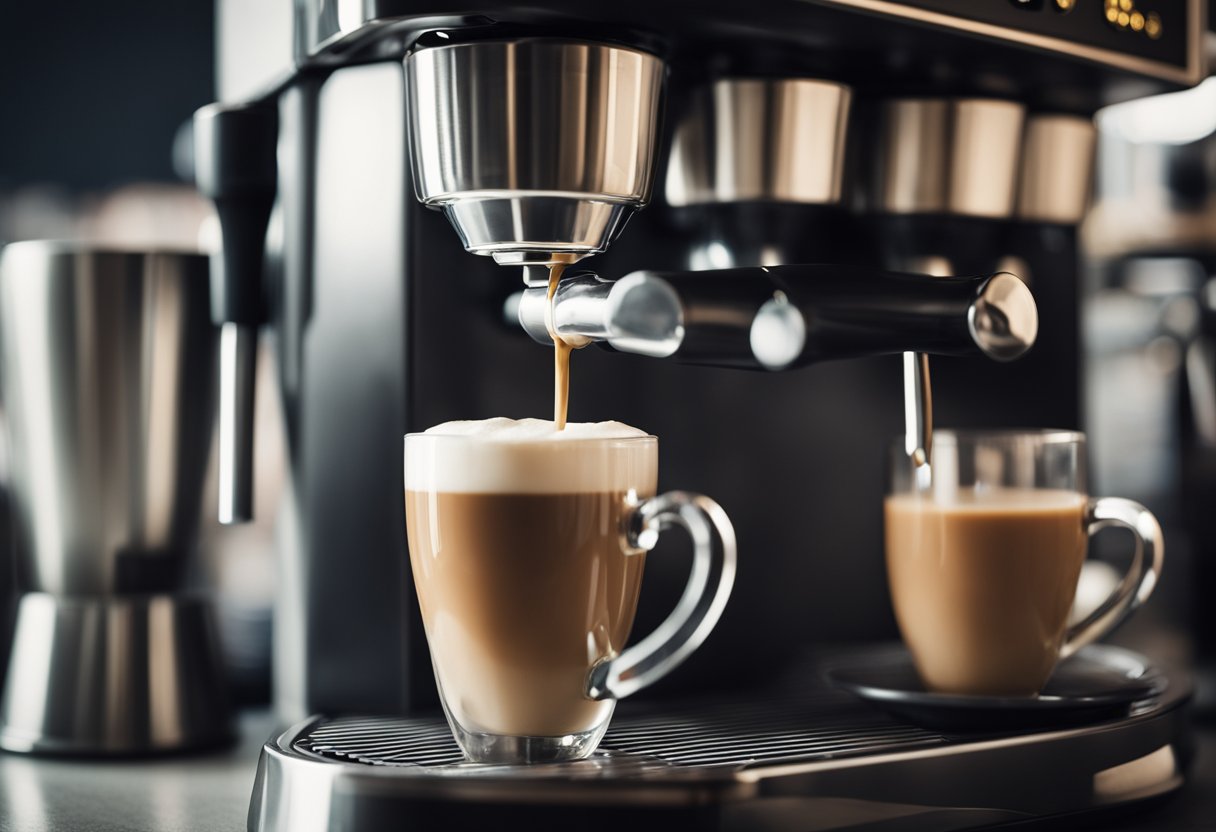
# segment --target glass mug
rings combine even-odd
[[[892,445],[891,490],[885,501],[886,563],[891,595],[899,628],[926,690],[957,694],[1032,696],[1040,692],[1058,661],[1109,633],[1152,594],[1162,568],[1164,545],[1159,523],[1144,507],[1127,499],[1087,496],[1085,434],[1070,431],[1007,430],[933,433],[931,486],[921,491],[902,442]],[[1134,534],[1135,550],[1130,570],[1102,604],[1074,626],[1066,626],[1090,536],[1108,526],[1126,527]]]
[[[470,761],[510,764],[579,759],[592,754],[606,730],[616,702],[668,674],[704,641],[723,611],[733,583],[736,557],[733,528],[721,507],[706,497],[678,491],[656,496],[658,439],[638,431],[628,438],[540,438],[510,442],[437,432],[405,436],[405,504],[411,564],[441,700],[455,738]],[[625,649],[636,609],[646,554],[663,530],[674,525],[687,529],[695,549],[689,581],[674,611],[652,634]]]

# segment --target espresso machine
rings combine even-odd
[[[216,204],[224,240],[214,271],[213,312],[221,328],[221,520],[278,510],[280,593],[275,625],[275,708],[291,728],[266,743],[250,810],[250,829],[398,828],[402,822],[562,822],[596,806],[596,822],[794,829],[811,812],[823,829],[885,823],[955,829],[1087,810],[1166,793],[1183,782],[1186,681],[1174,679],[1140,709],[1098,729],[964,738],[893,721],[799,673],[817,645],[894,637],[880,552],[885,441],[905,429],[901,353],[931,354],[937,420],[952,426],[1081,427],[1076,225],[1087,204],[1093,113],[1104,104],[1201,81],[1207,4],[1193,0],[995,2],[850,0],[465,6],[385,0],[361,4],[303,2],[278,16],[223,2],[221,101],[195,115],[198,186]],[[573,356],[571,419],[620,419],[661,437],[664,475],[715,495],[737,526],[741,561],[732,602],[704,648],[609,733],[605,760],[531,772],[464,768],[440,718],[407,562],[398,452],[401,434],[451,419],[545,415],[551,399],[543,282],[552,263],[568,266],[552,305],[557,333],[590,345]],[[249,455],[253,349],[264,334],[275,350],[291,472],[282,506],[251,506]],[[679,561],[649,574],[637,627],[679,590]]]

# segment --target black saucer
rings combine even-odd
[[[1033,697],[976,696],[925,692],[907,650],[901,647],[883,647],[825,669],[829,681],[908,722],[942,730],[984,730],[996,732],[1015,729],[1060,727],[1127,716],[1138,703],[1157,697],[1165,688],[1165,677],[1142,656],[1127,650],[1105,645],[1091,645],[1059,665],[1040,695]]]

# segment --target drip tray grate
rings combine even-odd
[[[621,706],[596,756],[646,761],[645,770],[661,767],[743,767],[797,760],[802,762],[924,748],[949,743],[943,735],[897,721],[843,693],[826,690],[804,691],[777,696],[759,697],[743,703],[738,700],[702,701],[692,706],[633,709]],[[460,764],[464,759],[443,718],[347,717],[320,722],[292,743],[297,751],[339,761],[379,766],[442,767]]]
[[[250,808],[250,832],[398,832],[402,829],[573,828],[590,832],[669,830],[735,832],[813,828],[838,832],[883,829],[963,829],[1111,809],[1169,793],[1182,785],[1189,754],[1189,682],[1184,674],[1163,674],[1153,696],[1118,717],[1105,713],[1093,722],[981,731],[928,730],[903,721],[825,683],[818,667],[796,668],[775,688],[687,702],[622,702],[599,751],[587,760],[532,766],[478,765],[465,762],[442,717],[313,717],[269,740],[263,749]],[[1092,648],[1110,656],[1129,654],[1110,648]]]

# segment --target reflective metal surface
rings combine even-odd
[[[931,463],[933,443],[933,423],[931,381],[928,354],[913,352],[903,352],[904,419],[905,423],[904,450],[913,471],[913,480],[916,490],[923,491],[931,486]]]
[[[213,832],[247,829],[251,780],[265,739],[283,732],[264,710],[242,713],[239,746],[213,755],[124,761],[122,765],[0,754],[0,828],[32,832],[59,832],[82,829],[98,832]],[[1158,832],[1162,829],[1201,828],[1216,812],[1216,730],[1202,723],[1189,733],[1195,757],[1187,772],[1187,785],[1161,806],[1130,812],[1116,801],[1116,815],[1095,823],[1106,832]],[[1095,791],[1118,799],[1130,797],[1138,786],[1153,792],[1174,777],[1184,756],[1176,756],[1182,748],[1172,744],[1122,763],[1107,766],[1094,776]],[[393,727],[381,737],[390,742],[409,721],[384,719],[350,719],[327,722],[306,738],[337,750],[346,750],[344,740],[356,741],[367,728]],[[675,825],[660,812],[628,828],[669,832]],[[858,808],[854,801],[820,799],[818,817]],[[616,741],[645,742],[649,726],[639,720],[637,737],[616,736]],[[696,725],[683,726],[682,735],[695,754]],[[591,831],[596,813],[583,810],[578,828]],[[632,763],[638,769],[657,765],[641,761]],[[424,741],[425,733],[419,728],[413,738]],[[799,829],[796,813],[790,825]],[[407,760],[411,749],[400,752]]]
[[[531,38],[507,41],[487,41],[419,49],[405,59],[411,159],[418,199],[445,212],[470,252],[492,256],[505,263],[568,261],[605,250],[631,211],[647,203],[652,182],[663,63],[656,56],[630,49],[586,42]]]
[[[787,79],[729,79],[716,82],[706,99],[692,107],[673,137],[666,184],[666,201],[675,206],[719,202],[774,201],[833,205],[841,200],[845,145],[852,92],[846,85],[819,80],[791,78]]]
[[[3,340],[3,389],[12,458],[11,479],[21,589],[74,595],[170,591],[180,587],[186,560],[193,547],[213,423],[214,328],[209,316],[208,258],[191,254],[96,251],[57,243],[27,242],[10,245],[0,253],[0,336]]]
[[[573,276],[561,281],[552,302],[554,327],[563,340],[581,346],[600,340],[621,351],[657,357],[668,357],[679,347],[684,335],[683,310],[679,296],[667,282],[636,273],[614,281],[603,280],[593,275]],[[542,344],[553,344],[544,317],[549,304],[546,287],[533,287],[521,293],[517,313],[519,323],[532,338]]]
[[[1077,224],[1084,216],[1090,200],[1096,132],[1092,119],[1076,116],[1035,114],[1027,118],[1016,213],[1020,220],[1066,224]]]
[[[191,254],[102,251],[60,243],[28,242],[10,245],[0,253],[0,336],[3,346],[3,392],[12,458],[11,482],[20,601],[0,712],[0,746],[10,750],[73,754],[132,754],[184,749],[225,742],[231,736],[222,661],[208,600],[183,593],[193,552],[213,426],[215,329],[211,323],[207,257]]]
[[[249,813],[250,832],[323,832],[357,818],[360,832],[399,829],[403,818],[428,819],[454,828],[484,817],[553,828],[572,816],[584,820],[579,828],[690,829],[740,830],[802,828],[813,817],[815,829],[961,829],[1120,805],[1171,792],[1181,786],[1186,755],[1188,680],[1172,676],[1164,693],[1135,707],[1132,716],[1094,726],[978,735],[947,735],[903,723],[839,691],[826,689],[816,675],[805,674],[796,687],[664,706],[662,711],[621,709],[596,757],[578,762],[541,766],[485,766],[464,764],[441,718],[313,718],[268,741],[263,750]],[[1020,787],[1003,788],[1013,778]]]
[[[218,436],[219,446],[219,487],[218,520],[223,524],[246,522],[253,518],[253,475],[254,409],[258,328],[225,321],[220,327],[219,358]]]
[[[561,338],[580,345],[599,340],[620,351],[701,364],[784,370],[820,361],[909,350],[940,354],[979,353],[1000,362],[1021,357],[1036,341],[1039,315],[1031,290],[1012,274],[965,278],[900,274],[842,266],[786,266],[677,273],[635,272],[614,282],[586,273],[563,278],[552,300],[554,327]],[[518,320],[534,341],[551,343],[544,316],[549,303],[546,287],[533,286],[520,293]]]
[[[881,170],[874,187],[874,208],[880,212],[898,214],[942,213],[973,217],[1006,218],[1013,214],[1022,141],[1025,107],[1015,102],[983,99],[922,98],[889,100],[882,104],[879,143]]]
[[[129,755],[183,750],[224,744],[234,739],[220,650],[209,600],[186,595],[145,595],[126,598],[68,598],[38,592],[25,594],[20,602],[8,677],[0,707],[0,749],[49,754]]]
[[[773,297],[761,306],[751,324],[749,339],[752,352],[765,369],[778,370],[786,368],[799,358],[806,348],[807,322],[801,313],[783,293],[775,293]]]
[[[603,250],[614,239],[637,206],[625,203],[602,202],[565,196],[531,195],[505,193],[470,199],[461,199],[445,204],[442,209],[455,228],[465,248],[473,253],[490,255],[501,265],[531,266],[570,262]]]
[[[1038,315],[1031,292],[1024,282],[1012,274],[1002,273],[993,276],[985,285],[968,312],[968,327],[976,343],[985,354],[999,361],[1011,361],[1021,356],[1035,344],[1038,333]]]

